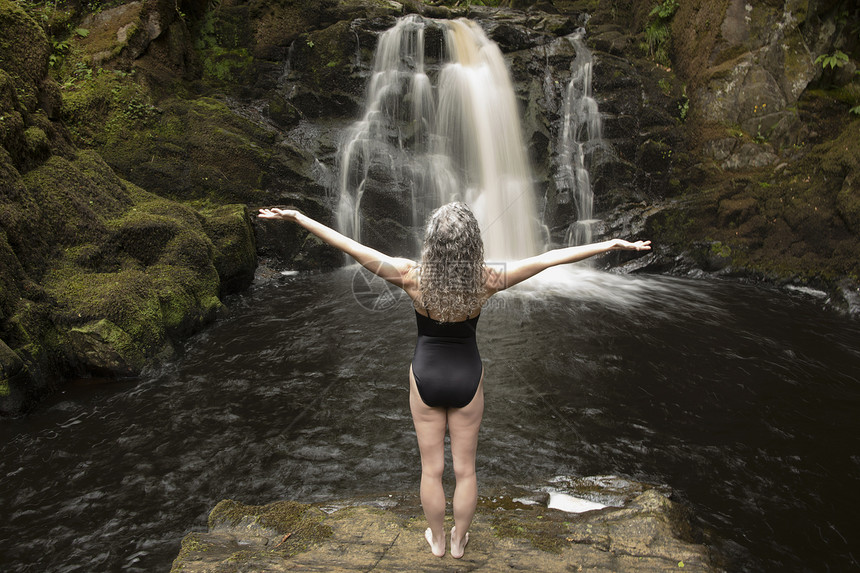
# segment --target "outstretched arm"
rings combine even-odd
[[[315,220],[294,209],[264,208],[259,210],[258,217],[265,219],[279,219],[295,222],[328,244],[348,254],[370,271],[393,284],[402,288],[406,288],[407,276],[409,271],[416,266],[415,262],[408,259],[391,257],[372,248],[362,244]]]
[[[542,254],[506,264],[503,272],[496,273],[492,278],[490,287],[496,290],[503,290],[530,278],[548,268],[558,265],[577,262],[599,254],[614,250],[632,250],[636,251],[649,250],[651,241],[641,241],[631,242],[621,239],[612,239],[603,242],[551,250]]]

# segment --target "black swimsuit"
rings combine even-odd
[[[469,404],[475,396],[482,377],[483,369],[476,341],[476,328],[479,316],[459,322],[440,323],[416,311],[418,337],[412,363],[412,371],[420,397],[425,404],[431,407],[463,407]]]

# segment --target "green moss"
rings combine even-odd
[[[221,294],[237,292],[251,284],[257,264],[255,238],[247,207],[242,204],[232,204],[213,208],[206,208],[200,212],[204,217],[204,228],[214,247],[214,264],[221,282]]]
[[[539,509],[541,510],[507,511],[494,513],[491,519],[491,527],[496,536],[504,538],[526,539],[534,548],[544,551],[559,553],[568,545],[565,536],[568,529],[557,513],[551,510]]]
[[[108,175],[109,170],[91,155],[84,154],[75,165],[55,157],[29,181],[29,188],[38,190],[46,206],[58,212],[53,215],[56,235],[66,247],[44,278],[44,288],[58,303],[57,321],[76,328],[106,320],[131,339],[101,334],[110,343],[116,342],[121,353],[137,366],[141,364],[140,356],[149,357],[159,352],[168,338],[193,332],[214,318],[214,312],[220,307],[218,274],[212,262],[212,245],[202,226],[202,217],[188,207],[156,196]],[[101,181],[103,185],[87,185],[90,195],[76,188],[62,188],[63,179],[87,179],[75,168],[77,164]],[[47,182],[57,182],[62,200],[54,197]]]
[[[209,50],[203,62],[204,73],[210,78],[225,82],[241,83],[249,74],[255,61],[246,48],[226,49],[216,46]]]
[[[225,9],[207,10],[197,35],[196,48],[200,57],[205,75],[208,79],[226,83],[243,84],[252,80],[254,67],[254,59],[247,48],[251,44],[250,33],[250,23],[247,18],[247,12],[237,7],[223,7]]]
[[[25,144],[28,151],[34,155],[43,155],[50,152],[50,144],[47,136],[43,130],[35,126],[31,126],[25,130],[24,134]]]
[[[124,186],[117,178],[108,176],[109,168],[97,155],[90,152],[82,152],[73,162],[55,155],[44,164],[26,174],[22,181],[38,210],[30,215],[40,220],[41,231],[47,234],[55,244],[70,246],[102,239],[107,235],[106,218],[119,213],[130,205],[130,198]]]
[[[138,83],[136,75],[100,68],[93,70],[85,66],[72,71],[64,83],[63,100],[63,115],[79,142],[88,146],[98,146],[107,144],[145,126],[157,113],[147,89]]]
[[[75,119],[82,143],[95,145],[108,162],[126,178],[149,190],[177,199],[211,198],[219,202],[262,202],[261,181],[264,170],[271,163],[273,135],[234,114],[223,102],[212,98],[203,97],[191,100],[172,98],[159,103],[160,113],[142,118],[131,119],[116,104],[108,102],[104,108],[94,104],[91,116]]]
[[[211,551],[214,545],[201,539],[201,533],[193,532],[185,536],[182,541],[180,550],[178,555],[174,561],[171,571],[181,571],[184,566],[183,563],[189,556],[195,553]]]
[[[209,515],[208,524],[211,531],[223,524],[229,526],[259,527],[270,531],[279,536],[289,534],[291,536],[276,550],[292,555],[302,552],[312,545],[330,537],[333,533],[332,528],[324,524],[325,513],[311,506],[291,501],[281,501],[262,506],[247,505],[231,500],[220,501]]]
[[[137,371],[145,365],[147,357],[145,348],[127,332],[120,328],[109,320],[102,319],[81,326],[70,329],[71,336],[78,334],[96,339],[111,356],[101,356],[99,368],[103,368],[109,365],[116,371],[125,370]],[[120,361],[113,360],[113,353],[120,357]]]
[[[50,272],[46,277],[46,288],[56,299],[68,322],[88,322],[106,318],[126,332],[144,348],[149,349],[160,346],[164,340],[164,328],[158,294],[151,280],[144,271],[136,269],[124,270],[113,273],[99,273],[85,272],[68,264]]]
[[[50,47],[42,27],[14,2],[7,0],[0,0],[0,28],[3,32],[0,42],[0,62],[14,85],[17,98],[25,110],[33,110],[37,106],[39,86],[47,72],[47,60]]]
[[[730,246],[722,243],[719,241],[714,241],[710,246],[711,253],[716,256],[724,258],[730,258],[732,255],[732,250]]]

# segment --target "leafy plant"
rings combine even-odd
[[[679,5],[677,0],[663,0],[660,4],[654,6],[649,14],[649,17],[658,16],[659,19],[668,20],[672,18],[677,10]]]
[[[830,67],[831,69],[840,68],[846,64],[849,60],[849,56],[840,50],[836,49],[833,54],[821,54],[815,61],[816,64],[821,64],[824,69]]]
[[[678,104],[679,116],[682,122],[686,120],[689,110],[689,100],[685,95],[682,101]]]
[[[52,52],[49,57],[49,64],[52,68],[56,66],[62,61],[62,57],[67,54],[70,47],[69,40],[63,40],[61,41],[52,39],[51,43],[52,47]]]
[[[850,114],[851,113],[860,116],[860,105],[859,105],[849,109]]]
[[[669,49],[669,42],[671,33],[670,24],[671,20],[679,7],[678,0],[663,0],[655,5],[649,13],[649,22],[646,26],[644,31],[649,54],[659,63],[668,67],[670,64],[668,53]]]

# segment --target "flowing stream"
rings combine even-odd
[[[860,505],[860,356],[858,323],[824,309],[818,299],[759,287],[652,276],[620,276],[582,270],[559,272],[491,300],[477,334],[486,370],[486,413],[477,454],[481,492],[511,484],[537,489],[557,476],[615,474],[673,488],[676,499],[690,505],[699,521],[726,541],[719,547],[732,559],[730,571],[844,571],[858,567],[856,511]],[[356,496],[418,491],[418,453],[408,411],[407,370],[415,339],[412,308],[394,291],[385,310],[368,311],[371,290],[353,266],[328,274],[298,274],[258,286],[229,303],[230,315],[188,343],[183,358],[149,377],[134,381],[74,383],[23,419],[0,421],[0,571],[167,571],[186,532],[205,529],[207,512],[224,497],[257,504],[286,499],[323,502]]]

